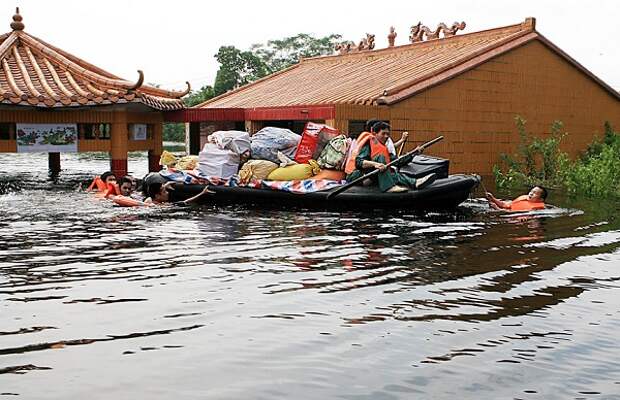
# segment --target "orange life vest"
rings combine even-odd
[[[541,201],[530,201],[527,195],[522,195],[512,201],[510,207],[510,211],[527,211],[545,209],[545,204]]]
[[[104,190],[99,190],[95,195],[100,198],[108,198],[112,196],[116,196],[121,194],[120,191],[118,184],[114,183],[108,183],[107,186],[104,182],[105,188]]]
[[[345,167],[345,173],[348,174],[352,173],[356,168],[355,162],[358,155],[361,149],[366,143],[370,142],[371,152],[371,159],[379,155],[383,155],[386,161],[386,164],[390,162],[390,156],[386,146],[377,140],[372,133],[368,132],[362,132],[358,137],[349,157],[346,162]]]
[[[118,184],[116,183],[109,183],[108,182],[106,191],[104,193],[104,197],[115,196],[121,195],[120,189]]]
[[[95,190],[100,192],[104,192],[107,188],[107,186],[104,181],[99,177],[101,176],[96,176],[90,185],[87,189],[87,191],[91,191]]]

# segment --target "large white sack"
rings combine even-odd
[[[278,150],[288,157],[292,159],[302,137],[288,129],[272,127],[266,127],[251,136],[251,157],[254,159],[262,159],[271,161],[276,163],[280,162],[277,156]]]
[[[238,154],[230,150],[221,148],[217,145],[213,143],[206,143],[203,149],[199,154],[199,160],[198,169],[202,175],[227,179],[238,173],[240,158]]]
[[[226,149],[230,150],[238,155],[250,150],[250,136],[248,132],[230,130],[232,131],[216,131],[210,135],[208,141],[211,143],[215,144],[221,149]]]

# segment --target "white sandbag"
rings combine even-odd
[[[203,149],[199,154],[199,158],[198,169],[202,175],[227,179],[238,173],[240,156],[231,150],[221,148],[217,145],[213,143],[206,143]]]

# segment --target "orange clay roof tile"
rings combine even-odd
[[[356,52],[342,55],[325,56],[305,59],[284,71],[279,72],[200,104],[200,108],[234,108],[277,107],[297,105],[358,104],[374,105],[394,103],[459,74],[499,54],[532,40],[546,41],[535,29],[534,19],[527,18],[525,22],[509,26],[433,40],[369,51]],[[608,86],[579,65],[575,65],[601,84]]]

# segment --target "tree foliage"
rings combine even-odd
[[[242,51],[233,46],[221,46],[215,57],[220,64],[220,67],[216,75],[214,86],[214,91],[216,96],[265,76],[270,72],[265,62],[258,56],[251,51]]]
[[[220,64],[214,84],[214,92],[216,96],[288,67],[300,61],[301,58],[332,54],[337,43],[340,43],[341,35],[333,34],[320,38],[316,38],[311,35],[302,33],[297,35],[276,40],[271,40],[264,44],[255,44],[251,46],[250,50],[242,51],[233,46],[221,46],[215,57]]]
[[[210,85],[206,85],[195,91],[191,91],[184,99],[185,104],[190,107],[192,107],[205,101],[215,97],[214,88]]]
[[[251,47],[251,51],[264,61],[270,73],[279,71],[297,63],[303,58],[332,54],[336,45],[340,43],[341,35],[337,34],[333,34],[320,38],[316,38],[309,34],[301,33],[296,35],[277,40],[271,40],[264,44],[256,44]]]
[[[164,141],[171,142],[185,142],[185,123],[164,123],[162,136]]]

